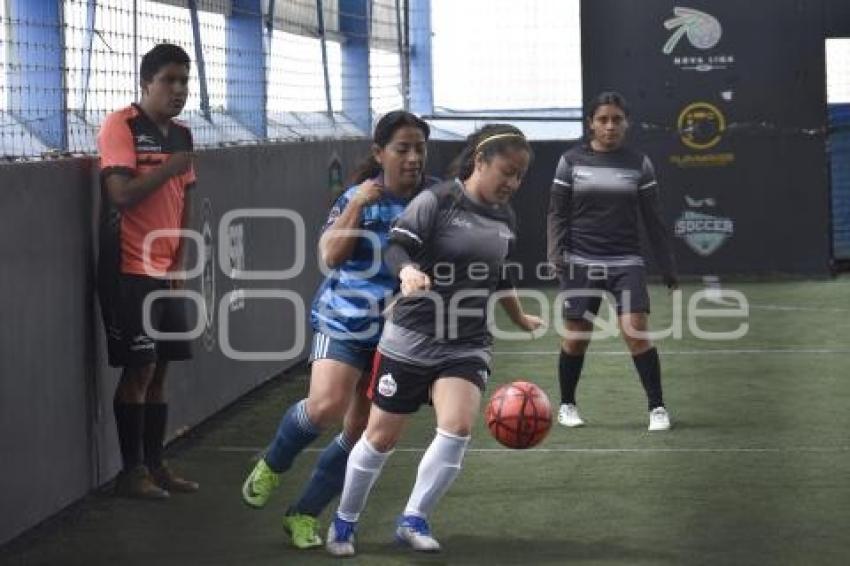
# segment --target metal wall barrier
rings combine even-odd
[[[829,153],[832,208],[833,259],[840,261],[850,260],[850,104],[829,106],[829,121],[830,131],[828,143]]]
[[[99,191],[94,160],[82,159],[0,166],[0,321],[0,453],[5,464],[0,480],[0,544],[111,479],[121,466],[112,412],[112,397],[120,371],[106,366],[105,341],[94,291],[95,237]],[[329,141],[219,150],[200,152],[197,163],[198,183],[193,196],[193,226],[210,244],[202,256],[203,274],[188,282],[187,289],[198,292],[210,315],[202,336],[195,341],[193,361],[172,364],[167,385],[171,404],[169,436],[196,425],[259,384],[305,358],[310,336],[302,309],[308,309],[320,275],[316,262],[315,243],[340,179],[369,149],[364,141],[333,142]],[[250,280],[233,271],[288,270],[300,254],[305,266],[284,277]],[[303,223],[303,239],[295,236],[297,218]]]

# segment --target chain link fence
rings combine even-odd
[[[180,119],[191,125],[198,147],[304,139],[361,137],[370,134],[362,121],[353,120],[350,109],[360,107],[374,118],[405,103],[403,79],[406,57],[398,50],[406,48],[406,0],[262,0],[65,0],[60,2],[0,1],[0,159],[13,160],[95,152],[96,133],[105,115],[139,99],[139,65],[142,54],[164,41],[182,46],[192,58],[188,101]],[[345,48],[358,43],[368,50],[368,101],[361,88],[353,88],[364,69],[346,65]]]

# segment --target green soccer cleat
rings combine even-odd
[[[261,458],[243,484],[242,491],[243,501],[252,508],[261,508],[265,506],[274,490],[278,486],[280,479],[280,474],[275,472],[266,464],[265,460]]]
[[[324,543],[318,533],[319,527],[318,518],[308,515],[298,513],[284,516],[283,521],[284,531],[290,536],[293,546],[300,549],[306,549],[320,546]]]

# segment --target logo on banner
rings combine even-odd
[[[687,7],[674,7],[674,17],[667,19],[663,24],[666,29],[674,31],[661,50],[666,55],[672,55],[685,37],[692,48],[701,51],[709,51],[716,47],[723,35],[723,28],[718,19],[707,13]],[[726,69],[735,63],[735,55],[706,53],[693,55],[674,56],[673,61],[676,66],[683,70],[703,72]]]
[[[343,179],[343,168],[341,160],[338,154],[334,151],[331,156],[328,163],[328,189],[331,197],[330,202],[334,202],[345,190]]]
[[[726,128],[726,119],[722,112],[715,106],[706,102],[696,102],[683,109],[678,118],[677,125],[683,143],[688,147],[699,150],[707,150],[718,144],[721,140]]]
[[[675,235],[683,240],[697,254],[704,257],[714,254],[734,233],[734,221],[729,218],[711,214],[707,210],[716,207],[716,202],[714,198],[694,199],[689,196],[684,196],[688,207],[675,222]]]
[[[233,222],[228,227],[229,249],[229,271],[232,281],[236,280],[235,273],[246,270],[244,236],[244,224]],[[245,301],[244,297],[234,282],[234,292],[230,297],[229,312],[236,312],[245,308]]]
[[[727,124],[726,118],[721,110],[716,106],[707,102],[699,101],[687,105],[679,114],[676,125],[682,144],[689,149],[700,153],[676,155],[670,157],[671,163],[680,167],[724,167],[735,161],[735,156],[732,152],[712,153],[705,153],[720,143],[726,130]]]

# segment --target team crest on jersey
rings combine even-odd
[[[466,229],[471,229],[472,225],[470,221],[466,219],[461,218],[457,216],[454,216],[449,223],[452,227],[453,226]]]
[[[386,373],[380,377],[378,384],[378,391],[382,396],[387,397],[392,397],[397,391],[398,386],[396,382],[390,373]]]
[[[153,136],[145,134],[140,134],[135,136],[135,144],[137,151],[154,152],[162,151],[161,146]]]

